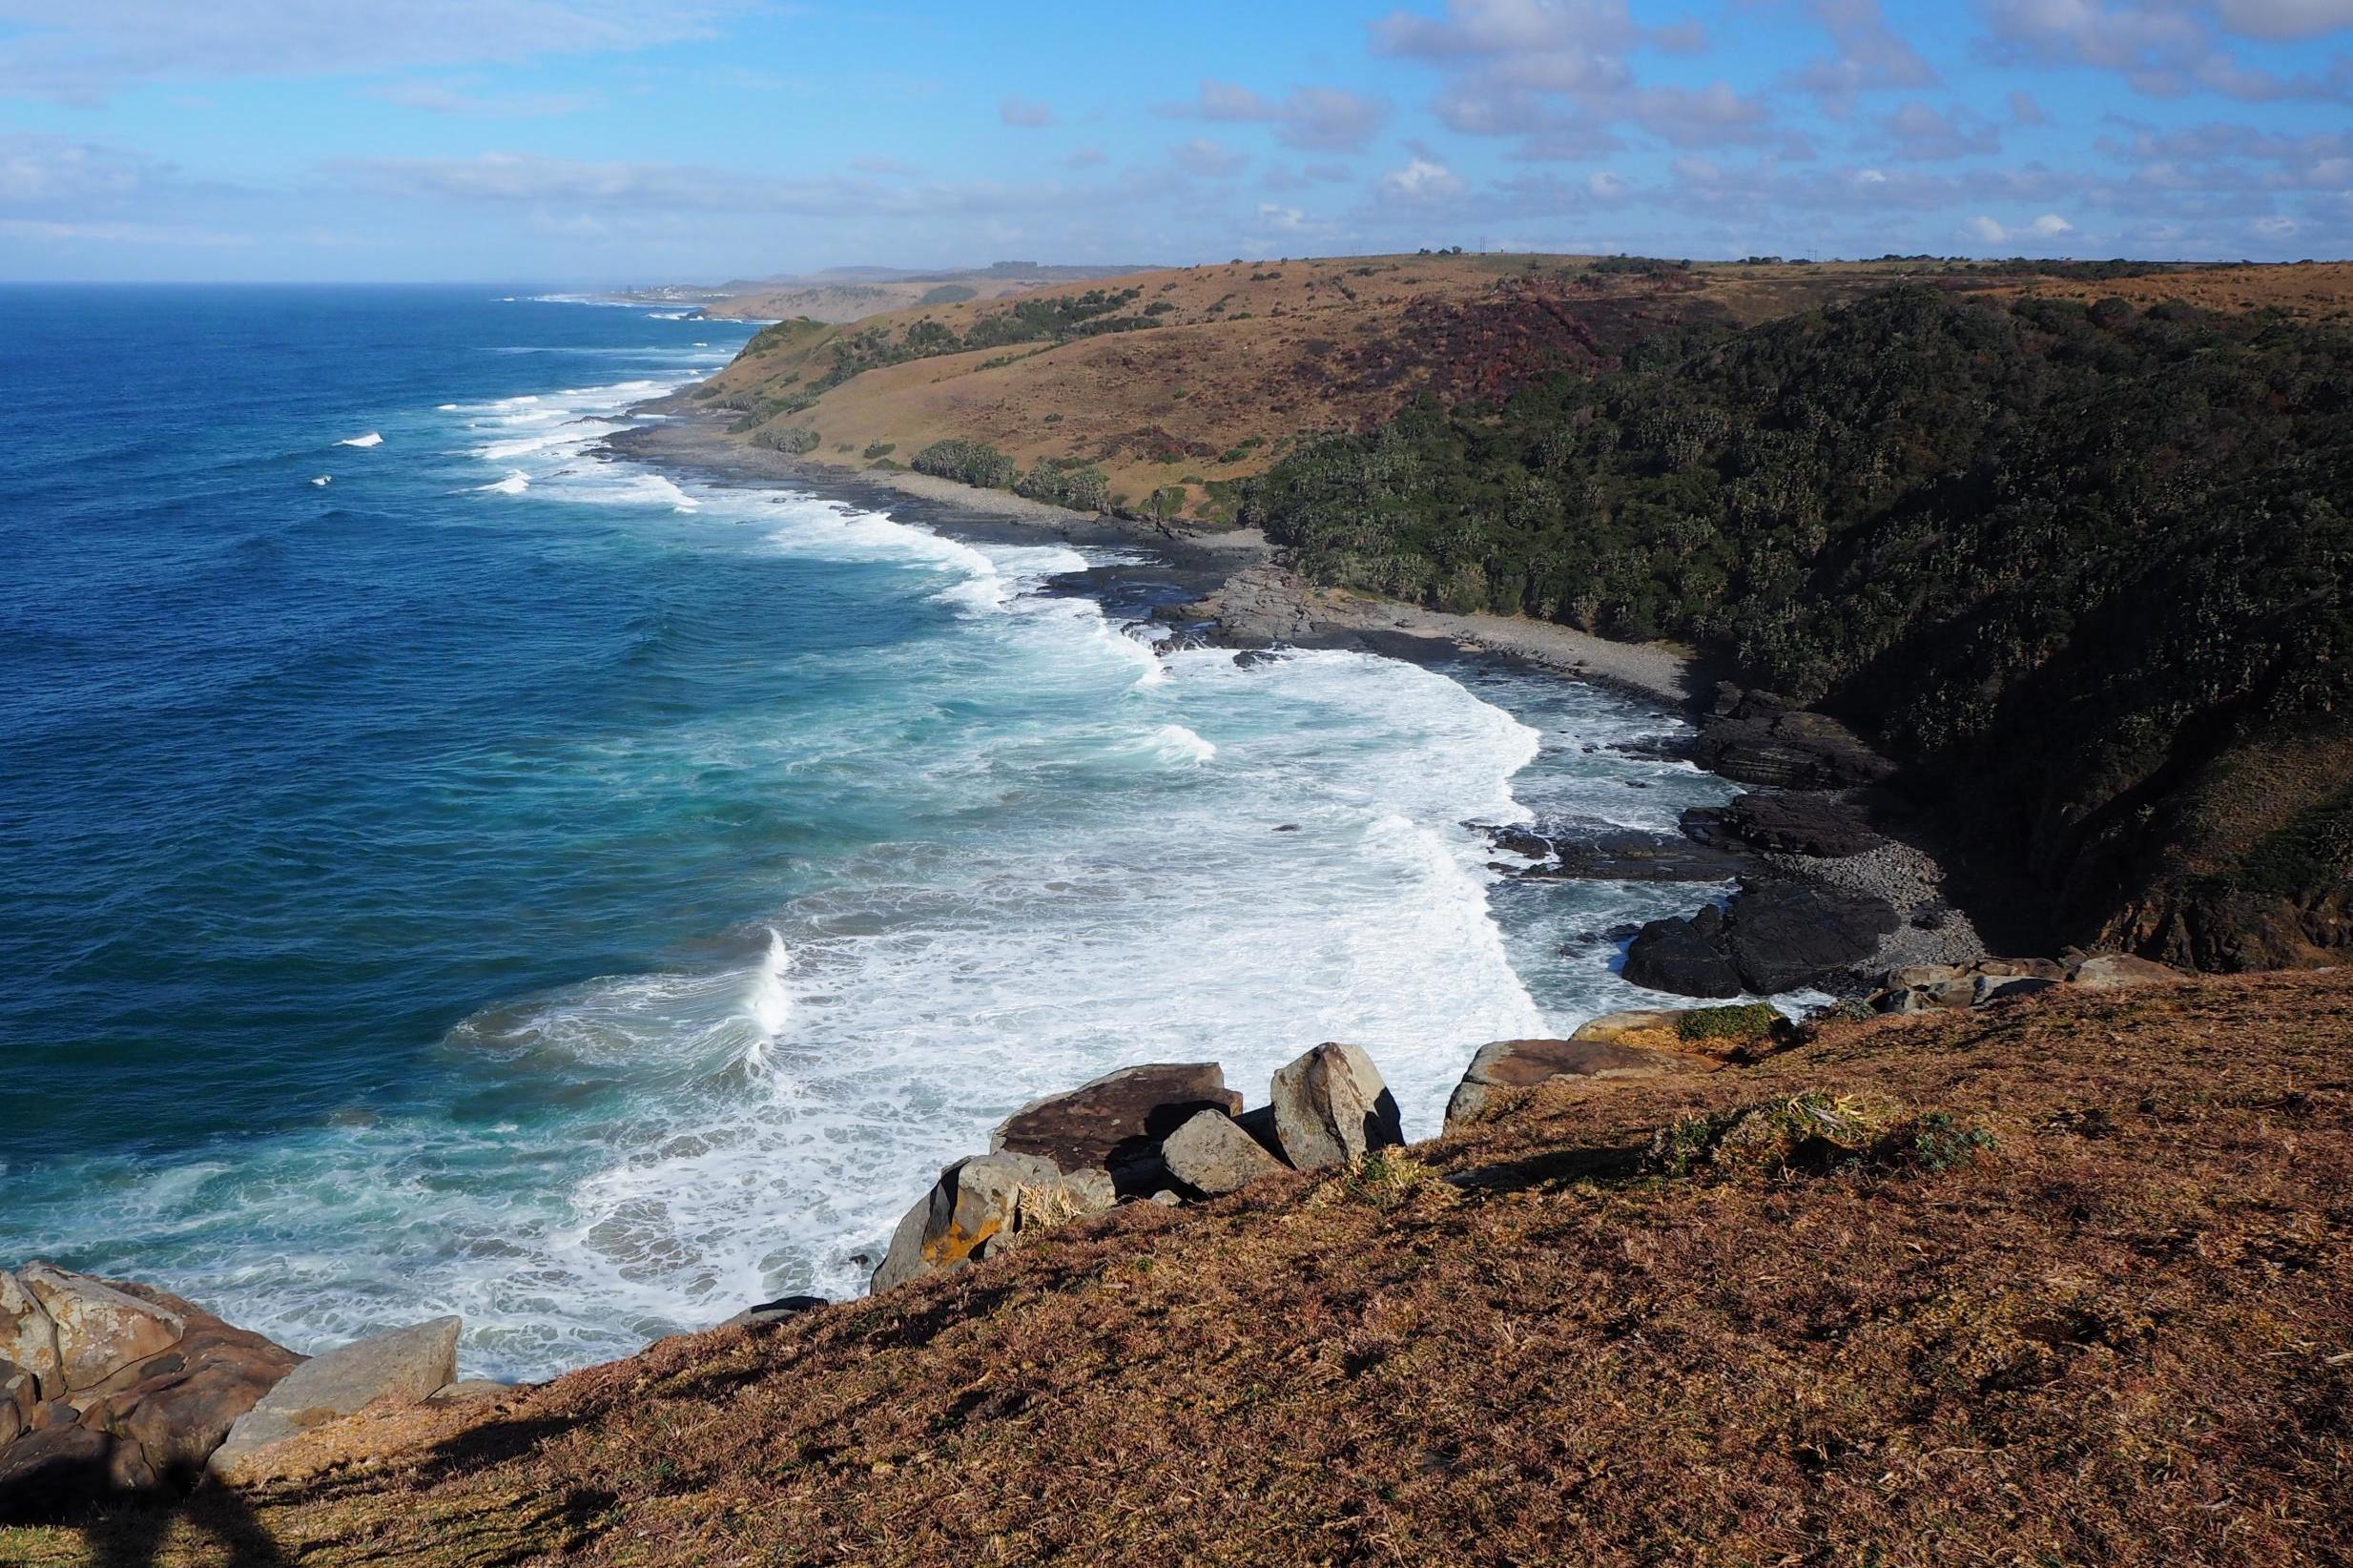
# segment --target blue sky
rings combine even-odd
[[[1717,257],[1909,253],[2282,259],[2353,255],[2353,0],[1757,0],[1652,5],[1615,0],[1408,0],[1408,4],[847,5],[819,0],[0,0],[0,278],[56,279],[520,279],[597,284],[714,279],[858,263],[938,266],[1004,259],[1182,261],[1450,245]]]

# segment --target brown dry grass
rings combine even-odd
[[[1123,314],[1166,305],[1154,329],[939,356],[868,371],[827,392],[813,408],[775,421],[817,431],[815,460],[857,467],[869,444],[891,444],[898,463],[942,436],[989,442],[1028,466],[1042,457],[1084,459],[1101,464],[1134,505],[1165,486],[1187,485],[1188,513],[1214,515],[1222,508],[1207,484],[1263,471],[1301,433],[1360,427],[1392,415],[1415,394],[1496,397],[1550,371],[1603,369],[1632,343],[1662,326],[1713,317],[1755,320],[1890,280],[1889,268],[1702,269],[1661,277],[1592,271],[1592,258],[1486,256],[1374,257],[1246,262],[1140,274],[1036,291],[1033,298],[1136,288],[1141,295]],[[727,392],[784,395],[826,371],[845,329],[834,327],[784,352],[741,360],[716,379]],[[1011,308],[1009,299],[879,313],[846,330],[898,330],[928,318],[963,335],[978,319]]]
[[[1539,1088],[1483,1126],[1415,1152],[1455,1183],[1290,1177],[1191,1212],[1139,1204],[1046,1237],[1007,1259],[767,1330],[718,1330],[568,1377],[493,1413],[450,1418],[383,1462],[245,1496],[199,1498],[160,1544],[166,1563],[220,1563],[224,1535],[307,1563],[2316,1563],[2346,1561],[2353,1436],[2353,973],[2207,980],[2131,993],[2056,993],[1984,1014],[1846,1025],[1752,1068],[1596,1089]],[[1641,1155],[1662,1125],[1811,1090],[1893,1098],[1990,1129],[1997,1147],[1952,1167],[1736,1180],[1648,1176]],[[72,1563],[85,1548],[68,1532],[0,1532],[0,1561]],[[132,1518],[96,1528],[95,1550],[152,1527]]]
[[[870,370],[827,392],[814,407],[774,421],[817,431],[814,461],[858,467],[869,445],[888,444],[898,464],[943,436],[989,443],[1027,466],[1043,457],[1096,462],[1134,507],[1164,487],[1185,485],[1188,516],[1222,517],[1230,505],[1208,485],[1263,471],[1302,434],[1373,424],[1425,391],[1445,401],[1498,397],[1547,373],[1605,370],[1632,344],[1662,327],[1708,319],[1752,324],[1908,280],[1954,290],[2124,297],[2143,305],[2177,297],[2216,310],[2274,306],[2322,317],[2353,304],[2353,264],[2183,269],[2136,278],[2077,281],[2007,272],[1997,264],[1948,262],[1708,264],[1659,275],[1595,270],[1594,257],[1478,255],[1363,257],[1250,261],[1138,274],[1021,291],[1028,299],[1135,288],[1141,295],[1123,314],[1166,305],[1154,329],[947,355]],[[844,332],[894,331],[927,319],[964,334],[978,319],[1013,308],[1011,297],[879,313],[811,335],[789,351],[740,360],[715,379],[728,395],[784,395],[826,372]]]
[[[2353,262],[2315,262],[2311,263],[2199,267],[2110,279],[2036,279],[2020,285],[2020,292],[2091,300],[2116,296],[2140,308],[2178,299],[2204,310],[2232,313],[2273,308],[2292,317],[2341,321],[2353,320]]]

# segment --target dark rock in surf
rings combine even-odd
[[[1667,994],[1706,999],[1722,999],[1742,995],[1742,978],[1728,956],[1709,940],[1706,927],[1683,918],[1668,918],[1644,924],[1628,947],[1621,976],[1630,983]]]
[[[1837,720],[1798,708],[1780,697],[1725,685],[1719,690],[1715,712],[1703,722],[1693,755],[1700,765],[1725,777],[1780,790],[1842,789],[1885,782],[1896,774],[1896,766]]]
[[[1849,856],[1880,848],[1888,841],[1868,825],[1858,809],[1835,796],[1821,792],[1798,793],[1766,792],[1743,794],[1723,808],[1695,808],[1683,814],[1683,831],[1701,842],[1743,847],[1761,852],[1830,858]]]
[[[1805,881],[1745,881],[1723,916],[1723,947],[1749,992],[1766,996],[1812,984],[1837,980],[1877,954],[1882,939],[1899,929],[1903,920],[1885,898],[1843,892]]]

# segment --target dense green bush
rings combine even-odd
[[[788,426],[767,425],[753,432],[752,439],[754,444],[794,455],[805,454],[815,449],[821,441],[817,431],[805,426]]]
[[[984,488],[1011,488],[1014,485],[1020,468],[1013,459],[988,444],[948,438],[927,445],[912,459],[911,466],[917,471]]]
[[[1683,327],[1646,340],[1615,375],[1553,381],[1493,409],[1414,405],[1382,429],[1308,443],[1250,486],[1245,510],[1313,577],[1456,609],[1526,613],[1628,638],[1687,637],[1729,654],[1749,680],[1862,720],[1933,776],[1969,779],[1961,803],[1985,842],[2014,852],[2069,895],[2062,924],[2099,929],[2200,841],[2229,838],[2196,804],[2238,746],[2260,735],[2343,735],[2353,692],[2353,336],[2273,318],[2030,299],[2006,306],[1909,287],[1754,328]],[[2344,866],[2300,853],[2341,837],[2307,832],[2249,874],[2297,883],[2307,906],[2345,877]]]
[[[1018,495],[1079,510],[1101,511],[1107,509],[1110,504],[1107,475],[1099,467],[1074,460],[1040,460],[1015,487]]]

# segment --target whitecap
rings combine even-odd
[[[320,475],[311,479],[310,484],[315,486],[323,487],[331,484],[332,480],[332,475]]]
[[[383,439],[381,433],[372,431],[360,437],[341,440],[337,444],[358,448],[371,448],[382,445]]]

